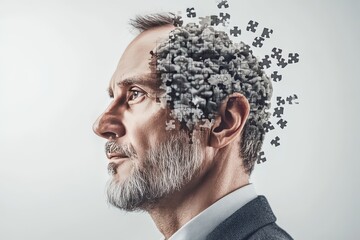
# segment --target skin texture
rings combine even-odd
[[[161,199],[150,208],[145,209],[151,216],[158,228],[167,239],[192,218],[222,197],[248,183],[249,177],[244,171],[242,160],[239,156],[239,139],[250,109],[247,99],[239,93],[234,93],[222,102],[214,125],[199,138],[202,144],[203,158],[199,173],[183,188]],[[175,28],[171,24],[147,30],[138,35],[129,45],[123,54],[111,80],[109,89],[114,98],[108,107],[94,124],[93,129],[96,134],[110,141],[115,141],[119,144],[132,144],[140,159],[145,155],[147,149],[156,148],[157,142],[166,141],[170,134],[175,134],[180,129],[177,123],[175,131],[165,131],[165,123],[169,118],[169,110],[161,107],[154,96],[161,93],[154,79],[150,76],[137,83],[132,83],[126,80],[128,79],[152,73],[149,67],[150,51],[155,49],[157,42],[168,37],[169,32]],[[134,165],[126,159],[111,158],[110,162],[119,163],[115,177],[121,182],[125,180],[130,174]],[[136,163],[141,166],[141,162]]]

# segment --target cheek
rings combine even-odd
[[[137,153],[141,156],[145,156],[146,152],[149,148],[155,147],[157,146],[157,142],[166,140],[167,132],[165,129],[167,116],[166,110],[159,108],[153,108],[141,109],[137,112],[134,111],[132,114],[132,118],[129,122],[127,130],[128,137],[130,142],[134,147]]]

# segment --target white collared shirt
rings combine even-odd
[[[230,193],[217,201],[203,211],[197,215],[184,225],[171,236],[168,240],[205,240],[206,236],[213,230],[221,223],[230,216],[236,211],[244,205],[257,197],[254,186],[251,183],[238,189]]]

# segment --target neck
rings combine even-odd
[[[234,159],[229,158],[225,161],[219,159],[212,162],[211,166],[202,167],[201,171],[186,187],[161,200],[154,206],[147,210],[160,231],[165,237],[166,240],[179,229],[190,220],[218,200],[229,193],[239,188],[248,184],[248,176],[242,170],[241,164],[238,158]]]

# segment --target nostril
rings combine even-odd
[[[105,133],[101,133],[102,137],[106,138],[107,139],[114,139],[118,138],[118,135],[112,132],[103,132]]]

